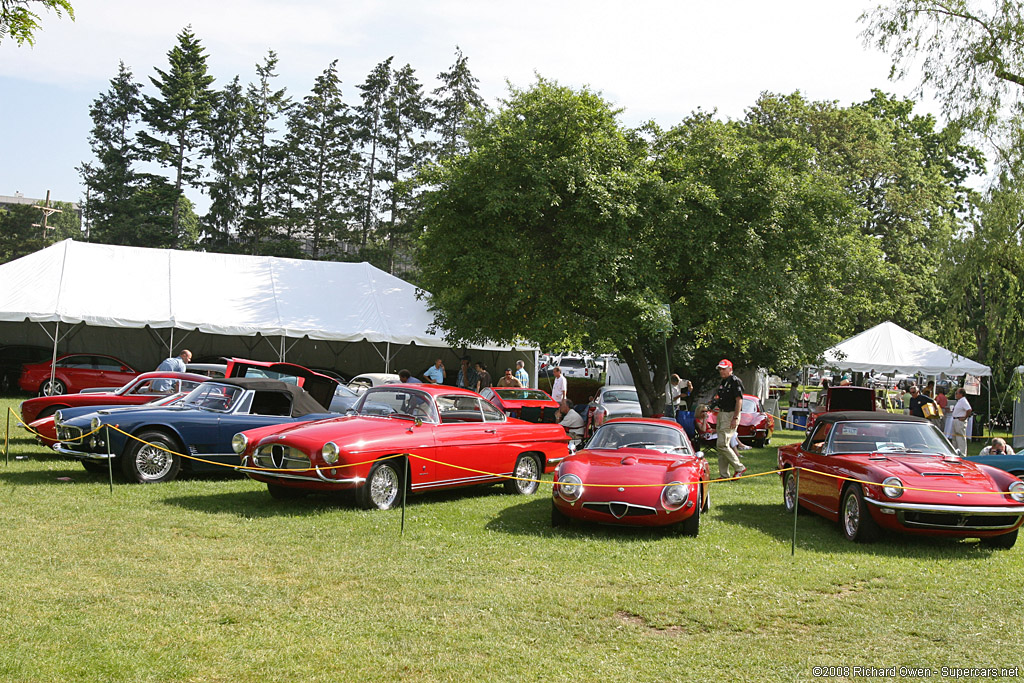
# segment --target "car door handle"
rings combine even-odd
[[[484,432],[485,433],[493,434],[497,432],[496,428],[492,428],[490,429],[485,429]]]

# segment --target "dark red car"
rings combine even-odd
[[[23,391],[48,396],[80,392],[85,389],[101,387],[121,387],[140,373],[123,361],[111,356],[96,354],[67,354],[56,359],[53,382],[50,378],[52,362],[48,360],[24,365],[19,381],[19,386]]]
[[[664,526],[678,524],[683,534],[697,536],[701,514],[710,507],[708,487],[709,467],[702,453],[694,450],[683,428],[674,422],[647,418],[616,418],[600,427],[584,449],[564,459],[555,471],[552,498],[552,526],[558,526],[572,519],[594,522],[635,526]]]
[[[926,419],[878,411],[834,411],[821,415],[802,443],[779,448],[778,464],[782,474],[785,509],[792,512],[797,505],[838,523],[845,537],[853,541],[872,541],[882,530],[938,536],[980,538],[984,544],[1007,549],[1014,545],[1024,517],[1024,483],[1010,473],[962,459],[942,433]]]
[[[36,397],[22,402],[20,409],[23,423],[28,424],[42,418],[48,417],[63,408],[91,406],[136,405],[145,404],[160,396],[190,391],[209,378],[198,374],[157,371],[139,375],[115,391],[66,394]]]
[[[769,444],[774,431],[774,417],[764,411],[761,401],[756,396],[744,394],[742,401],[742,410],[737,431],[737,438],[745,444],[760,448]],[[717,416],[710,412],[707,424],[709,434],[713,434],[717,428]]]
[[[557,421],[556,414],[559,406],[547,393],[539,389],[502,387],[487,387],[480,392],[482,396],[502,409],[508,416],[536,423],[553,423]]]

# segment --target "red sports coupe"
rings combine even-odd
[[[980,538],[983,543],[1002,549],[1014,546],[1024,515],[1024,482],[1007,472],[962,459],[938,429],[925,419],[876,411],[841,411],[822,414],[803,443],[781,447],[778,452],[778,468],[799,468],[799,480],[795,471],[782,472],[785,508],[791,512],[796,504],[838,523],[846,538],[853,541],[871,541],[883,530],[940,536]]]
[[[139,404],[121,405],[91,405],[73,408],[63,408],[45,417],[41,417],[28,424],[35,436],[38,443],[51,449],[59,442],[56,425],[58,420],[66,420],[83,415],[101,412],[105,414],[111,414],[121,410],[130,410]],[[188,394],[180,392],[166,395],[155,395],[145,405],[154,407],[172,405]],[[85,469],[96,469],[90,468],[87,464]],[[106,471],[105,465],[101,470]]]
[[[503,410],[508,416],[536,423],[542,422],[551,423],[556,422],[556,413],[559,407],[549,394],[539,389],[525,388],[487,387],[480,392],[483,397]]]
[[[114,357],[100,354],[67,354],[56,359],[53,382],[50,380],[52,362],[48,360],[24,365],[19,381],[20,388],[24,391],[47,396],[79,392],[85,389],[100,387],[120,387],[140,374],[126,363]]]
[[[414,492],[502,482],[511,493],[532,494],[539,487],[535,480],[568,455],[568,438],[561,426],[554,424],[534,424],[509,417],[475,392],[443,385],[414,384],[389,384],[368,389],[354,406],[354,415],[282,428],[278,426],[249,430],[235,435],[232,446],[241,456],[240,471],[267,484],[271,497],[286,498],[318,491],[356,490],[366,508],[390,509],[400,501],[403,486]],[[411,481],[406,482],[407,467]]]
[[[771,438],[774,432],[774,416],[765,412],[760,401],[757,396],[744,394],[742,401],[742,410],[737,431],[737,438],[745,444],[760,448],[770,444]],[[707,424],[709,432],[713,434],[716,430],[717,416],[710,412]]]
[[[684,534],[695,536],[699,533],[700,514],[710,507],[708,486],[709,468],[702,452],[696,452],[683,429],[674,422],[645,418],[617,418],[609,421],[600,427],[584,449],[564,459],[554,473],[552,525],[558,526],[572,519],[595,522],[639,526],[661,526],[677,524]]]
[[[115,391],[41,396],[23,401],[20,408],[23,423],[28,424],[51,415],[60,409],[87,406],[140,405],[151,401],[158,396],[190,391],[209,378],[203,375],[162,371],[156,371],[139,375]]]

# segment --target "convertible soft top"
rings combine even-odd
[[[882,411],[830,411],[817,418],[817,422],[865,421],[880,422],[911,422],[928,423],[928,420],[915,416],[893,413]]]
[[[264,392],[286,393],[290,395],[292,404],[291,417],[300,417],[308,414],[329,412],[329,406],[322,406],[308,393],[303,389],[293,384],[278,380],[263,378],[225,378],[213,380],[209,383],[230,385],[250,390]]]

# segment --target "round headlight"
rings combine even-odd
[[[1013,482],[1009,487],[1009,494],[1015,501],[1024,502],[1024,482],[1019,481],[1017,482]]]
[[[663,488],[662,497],[662,505],[667,510],[675,510],[680,508],[688,499],[690,488],[689,484],[685,484],[680,482],[672,482]]]
[[[896,477],[889,477],[882,481],[882,490],[885,495],[890,498],[897,498],[901,496],[904,490],[902,481]]]
[[[242,433],[236,433],[232,438],[231,445],[235,453],[241,455],[247,449],[248,443],[248,438]]]
[[[61,411],[57,410],[54,414],[54,418],[55,424],[58,424],[62,422],[62,418]]]
[[[324,461],[328,464],[332,465],[338,462],[340,451],[339,447],[333,442],[326,442],[322,448],[321,453]]]
[[[582,480],[576,474],[567,474],[560,477],[557,483],[559,496],[568,502],[574,502],[580,498],[583,492]]]
[[[93,417],[90,422],[90,430],[95,431],[99,429],[102,423],[99,417]]]

